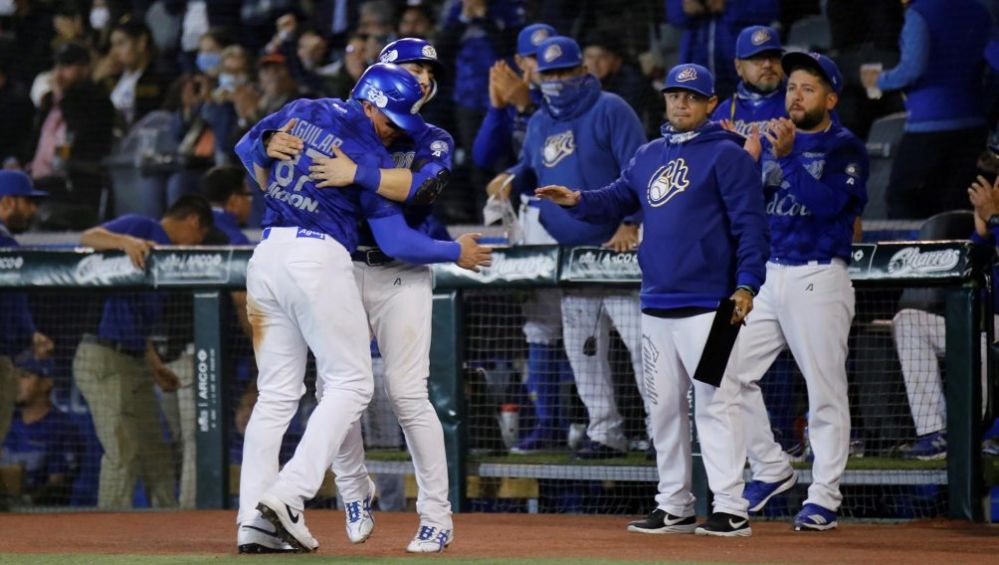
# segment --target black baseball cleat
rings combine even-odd
[[[715,512],[709,516],[705,522],[697,526],[695,530],[695,535],[703,535],[727,537],[746,537],[751,536],[752,531],[747,518],[723,512]]]
[[[696,517],[693,515],[685,517],[674,516],[661,509],[656,508],[647,517],[641,520],[630,522],[627,529],[629,532],[633,532],[651,534],[670,534],[693,533],[696,527]]]
[[[627,456],[626,452],[619,450],[598,442],[590,440],[585,443],[580,449],[575,452],[574,458],[578,460],[594,460],[601,459],[622,458]]]

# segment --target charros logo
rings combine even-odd
[[[492,257],[492,266],[481,268],[479,273],[472,273],[455,267],[463,276],[472,277],[484,283],[488,283],[500,280],[505,281],[528,280],[539,278],[551,277],[556,267],[556,259],[550,255],[546,255],[523,257],[511,257],[495,252]]]
[[[555,166],[562,160],[573,153],[575,148],[573,132],[571,129],[567,131],[553,135],[547,138],[542,148],[543,165],[550,168]]]
[[[436,60],[438,57],[437,53],[434,47],[428,44],[423,47],[421,51],[422,56],[432,59]]]
[[[542,42],[550,36],[548,30],[542,28],[535,31],[531,34],[530,41],[532,45],[537,46]]]
[[[365,95],[368,100],[373,103],[379,108],[382,109],[386,107],[388,103],[388,97],[379,89],[373,86],[369,86]]]
[[[653,175],[648,186],[647,196],[650,205],[654,207],[662,206],[674,197],[687,189],[689,185],[688,173],[689,169],[682,157],[671,161],[665,166],[658,169]]]
[[[895,253],[890,260],[888,266],[888,273],[893,275],[922,274],[945,272],[953,269],[959,264],[961,255],[959,249],[948,249],[929,251],[922,251],[917,247],[906,247]]]
[[[687,82],[692,81],[697,79],[697,71],[695,67],[691,66],[688,66],[684,68],[677,74],[676,79],[679,82]]]
[[[544,61],[548,63],[552,62],[562,55],[561,47],[557,44],[553,44],[546,48],[542,56]]]
[[[382,63],[391,63],[395,61],[398,57],[398,50],[392,49],[381,56],[379,60]]]
[[[23,266],[24,262],[23,256],[0,257],[0,270],[19,270]]]
[[[100,254],[95,254],[82,259],[76,266],[73,273],[74,280],[79,284],[101,283],[106,284],[122,278],[130,278],[143,271],[135,267],[128,256],[106,257]]]
[[[770,31],[765,29],[761,29],[754,32],[751,37],[751,41],[753,45],[761,45],[765,43],[770,40],[771,36]]]

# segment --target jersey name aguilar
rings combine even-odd
[[[305,185],[313,182],[307,173],[312,161],[318,157],[331,157],[333,147],[340,147],[343,143],[342,139],[307,121],[299,119],[290,133],[303,140],[306,145],[305,150],[293,159],[276,163],[272,170],[271,181],[265,192],[265,197],[285,202],[295,208],[314,213],[319,208],[319,203],[307,195],[300,193]],[[305,162],[300,161],[304,158]]]
[[[768,215],[788,217],[799,216],[803,217],[812,215],[809,209],[803,204],[797,201],[794,195],[789,192],[790,183],[783,178],[783,173],[777,161],[773,160],[765,161],[763,174],[764,185],[769,187],[780,186],[766,206],[766,211]],[[805,162],[804,166],[807,172],[817,180],[821,178],[824,170],[825,160],[820,158],[825,154],[805,152],[801,155]]]

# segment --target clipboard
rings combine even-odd
[[[735,306],[735,301],[726,298],[722,300],[717,310],[700,360],[693,376],[695,380],[717,387],[721,384],[734,345],[742,324],[731,325],[731,319]]]

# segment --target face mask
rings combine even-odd
[[[199,52],[196,58],[196,65],[199,70],[204,73],[210,73],[216,71],[219,67],[221,58],[221,54],[217,52]]]
[[[110,21],[111,16],[110,11],[107,7],[95,7],[90,11],[89,20],[92,28],[96,30],[101,30],[105,28]]]
[[[246,83],[246,77],[243,75],[239,75],[228,73],[221,73],[218,78],[220,88],[226,90],[233,90],[237,87]]]
[[[15,14],[17,10],[17,6],[15,0],[0,0],[0,16],[11,16]]]
[[[549,111],[556,118],[573,113],[587,97],[586,95],[595,90],[598,94],[600,89],[599,83],[595,77],[587,73],[581,76],[560,80],[541,80],[540,89]]]

